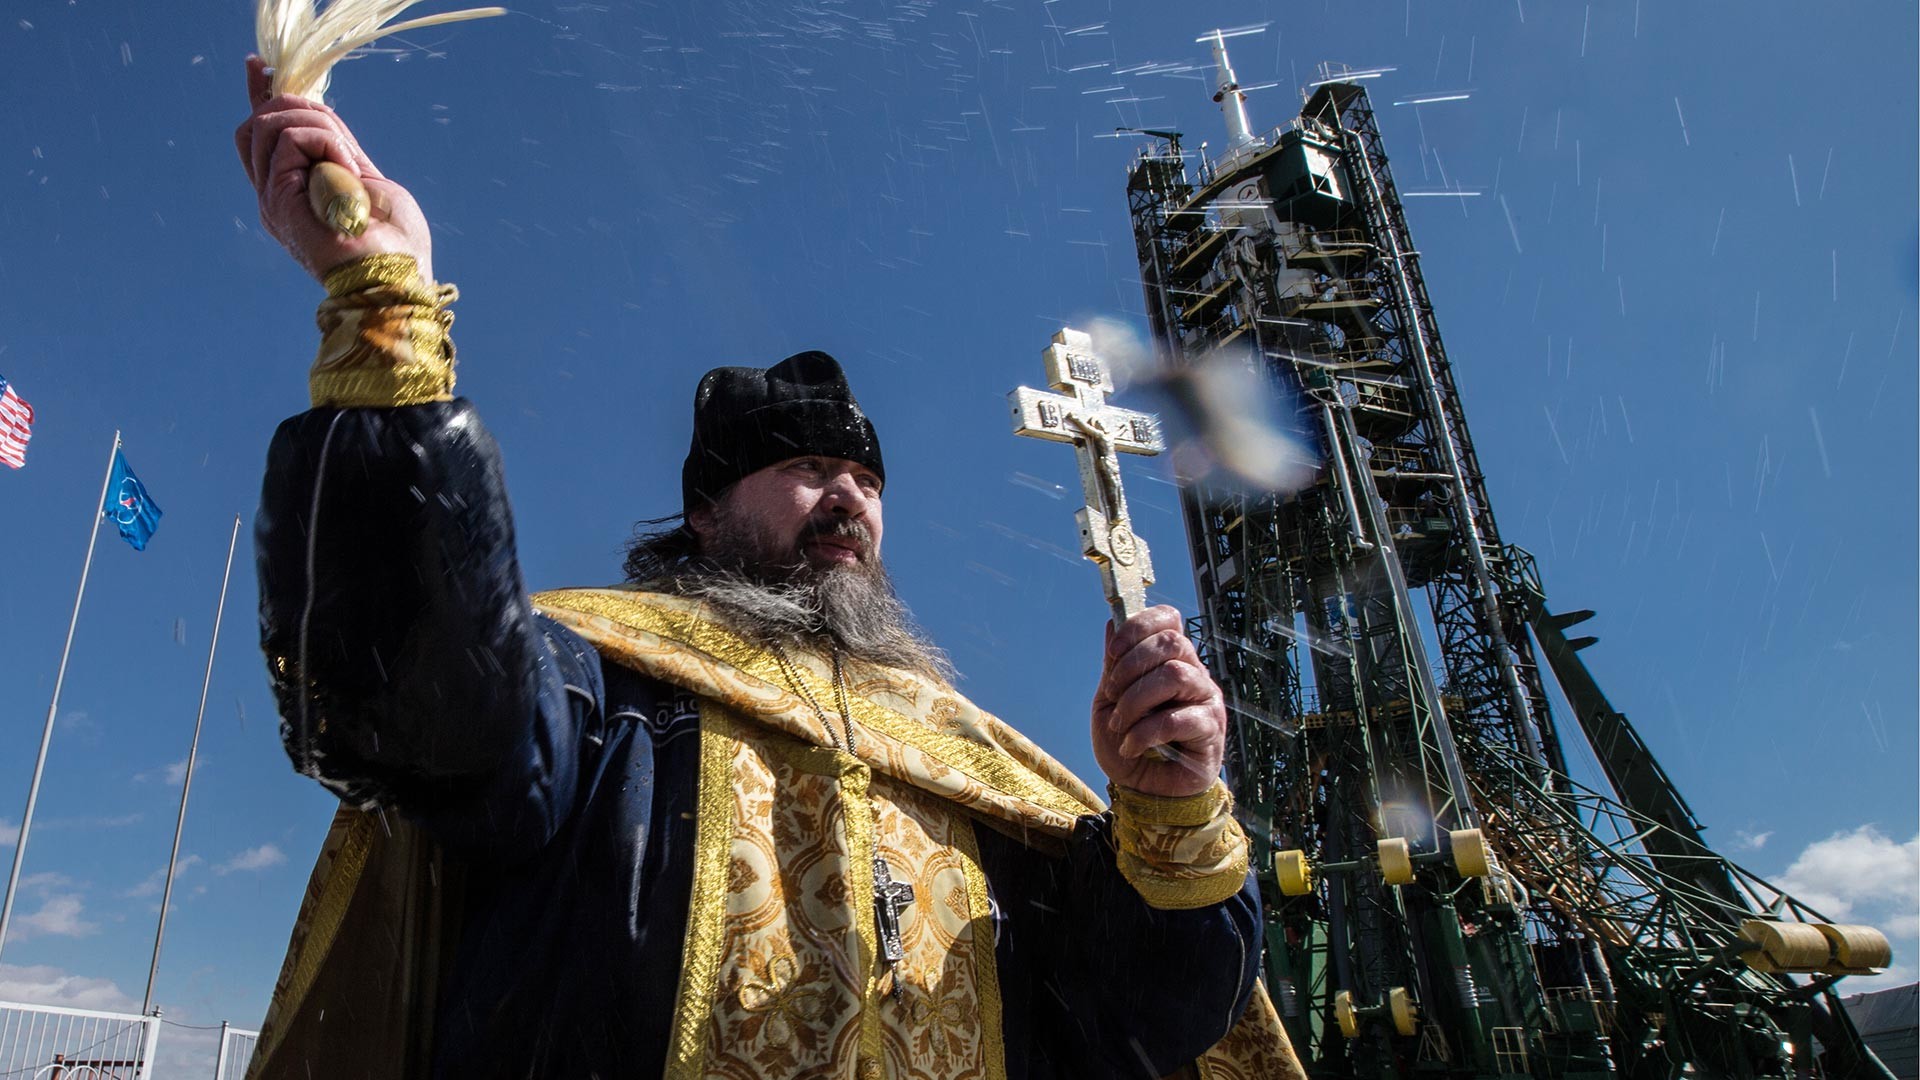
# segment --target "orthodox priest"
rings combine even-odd
[[[914,628],[880,563],[887,473],[879,439],[831,356],[806,351],[768,367],[719,367],[697,384],[679,515],[631,547],[623,587],[525,592],[499,456],[470,402],[453,396],[452,286],[435,284],[426,222],[406,190],[381,176],[334,112],[301,99],[270,96],[261,65],[248,64],[253,110],[236,137],[266,227],[325,287],[310,410],[284,422],[271,442],[256,533],[263,641],[289,756],[342,801],[304,899],[250,1075],[258,1077],[845,1078],[1285,1077],[1301,1074],[1256,977],[1262,931],[1244,837],[1218,775],[1225,732],[1223,701],[1169,607],[1154,608],[1110,628],[1090,711],[1093,753],[1109,779],[1105,801],[1012,728],[957,693],[945,657]],[[347,167],[369,188],[375,219],[361,237],[336,236],[314,218],[304,193],[307,171],[321,160]]]

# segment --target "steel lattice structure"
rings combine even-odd
[[[1129,204],[1151,326],[1172,383],[1204,384],[1222,367],[1253,373],[1299,403],[1295,425],[1321,459],[1311,484],[1286,496],[1186,481],[1181,489],[1200,608],[1191,629],[1230,704],[1229,777],[1253,841],[1268,912],[1266,976],[1294,1041],[1315,1077],[1884,1076],[1827,989],[1838,976],[1885,964],[1885,939],[1865,928],[1836,927],[1705,847],[1693,815],[1628,722],[1602,696],[1562,630],[1590,614],[1550,615],[1532,557],[1503,541],[1369,99],[1361,84],[1328,73],[1287,128],[1254,138],[1220,38],[1213,39],[1228,148],[1190,178],[1177,135],[1160,131],[1128,173]],[[1610,791],[1572,781],[1563,748],[1570,736],[1592,747]],[[1573,706],[1577,727],[1562,727],[1549,705],[1540,656]]]

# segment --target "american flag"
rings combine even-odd
[[[31,434],[31,425],[34,413],[32,407],[17,395],[4,378],[0,376],[0,462],[17,469],[24,466],[26,448]]]

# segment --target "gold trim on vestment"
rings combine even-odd
[[[313,406],[390,407],[450,400],[454,383],[455,350],[449,332],[454,317],[448,306],[459,297],[455,286],[425,282],[413,257],[390,253],[367,256],[331,270],[323,279],[329,295],[315,316],[323,338],[308,379]]]
[[[825,1080],[861,1080],[869,1076],[921,1077],[925,1080],[1005,1080],[1006,1067],[991,904],[969,814],[911,785],[880,776],[844,750],[803,742],[737,715],[718,703],[702,702],[696,845],[685,948],[665,1074],[671,1080],[707,1080],[715,1077],[809,1075]],[[915,892],[901,914],[903,956],[883,964],[875,917],[874,866],[878,859]]]
[[[978,841],[970,821],[954,832],[955,845],[964,856],[972,931],[972,946],[982,1030],[993,1032],[1003,1032],[1003,1000],[997,972],[997,936],[988,884],[979,857]],[[1007,1080],[1004,1042],[998,1054],[990,1055],[985,1080]]]
[[[884,1053],[884,1016],[879,1007],[878,985],[881,973],[876,962],[880,954],[879,934],[875,923],[874,872],[873,859],[877,851],[875,831],[875,811],[870,800],[870,771],[862,765],[857,773],[857,789],[851,775],[843,780],[842,798],[850,860],[848,889],[855,914],[855,927],[861,947],[859,961],[864,968],[859,1025],[859,1051],[856,1063],[856,1076],[871,1069],[866,1063],[882,1061]],[[853,756],[836,750],[836,754],[851,761]]]
[[[1215,905],[1244,888],[1249,868],[1249,844],[1233,814],[1231,795],[1224,782],[1216,780],[1208,790],[1186,797],[1155,796],[1111,784],[1118,869],[1151,906],[1169,911]]]
[[[344,919],[353,894],[353,885],[364,868],[367,855],[372,843],[374,815],[359,811],[348,811],[357,815],[335,859],[334,869],[317,902],[308,943],[318,948],[303,951],[304,955],[294,969],[289,995],[296,1006],[306,995],[318,971],[319,959],[330,947]]]
[[[541,611],[577,632],[611,658],[651,676],[716,699],[804,741],[824,745],[816,714],[801,696],[789,690],[775,655],[701,615],[694,601],[621,589],[579,589],[538,593],[532,598]],[[1031,744],[999,745],[944,732],[858,695],[849,695],[849,710],[857,726],[856,754],[874,769],[976,810],[1062,839],[1079,816],[1101,812],[1099,799]],[[829,700],[834,688],[808,665],[795,664],[796,676],[818,700]],[[978,791],[945,780],[940,770],[951,770],[980,786]],[[983,713],[985,738],[996,738],[1004,724]],[[1030,757],[1023,761],[1012,755],[1023,749]]]
[[[256,1043],[254,1058],[262,1062],[270,1060],[292,1018],[299,1012],[333,944],[355,894],[372,844],[373,815],[343,806],[338,809],[327,841],[340,837],[337,847],[324,842],[307,890],[269,1008]]]
[[[1151,864],[1125,852],[1120,853],[1118,863],[1120,871],[1148,905],[1161,910],[1185,910],[1215,905],[1229,899],[1245,887],[1250,864],[1243,839],[1239,854],[1218,871],[1203,877],[1182,878],[1163,875]]]
[[[1247,1007],[1224,1039],[1194,1063],[1199,1080],[1307,1080],[1307,1075],[1293,1048],[1262,981],[1256,981]]]
[[[337,298],[375,286],[386,286],[400,288],[425,288],[425,283],[420,274],[417,260],[413,256],[400,253],[375,253],[358,258],[333,268],[323,276],[322,284],[329,297]]]
[[[728,856],[734,825],[732,786],[732,722],[724,712],[703,699],[700,703],[700,750],[694,855],[679,987],[664,1074],[665,1080],[696,1080],[704,1075],[705,1029],[718,983],[725,924],[724,900],[727,889]]]
[[[313,407],[370,408],[397,407],[453,400],[451,369],[440,365],[407,365],[390,368],[313,373],[310,377],[310,400]]]
[[[1191,827],[1204,826],[1231,809],[1231,793],[1223,782],[1217,780],[1208,789],[1190,796],[1157,796],[1113,784],[1107,789],[1115,813],[1124,813],[1139,824]]]

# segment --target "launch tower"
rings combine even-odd
[[[1325,71],[1287,127],[1255,136],[1220,35],[1212,36],[1227,146],[1191,174],[1177,135],[1159,131],[1128,172],[1129,204],[1149,320],[1170,380],[1202,375],[1208,365],[1244,365],[1300,401],[1299,420],[1322,463],[1306,489],[1278,496],[1185,482],[1182,497],[1200,606],[1191,629],[1229,700],[1229,778],[1253,841],[1267,915],[1266,979],[1296,1046],[1314,1077],[1885,1077],[1829,989],[1836,978],[1885,966],[1887,941],[1870,928],[1835,925],[1709,850],[1694,815],[1624,715],[1612,708],[1576,654],[1596,639],[1563,633],[1593,613],[1550,614],[1532,556],[1503,540],[1367,92],[1356,77]],[[1597,791],[1569,776],[1566,740],[1585,739],[1605,774]],[[1550,671],[1574,715],[1556,717],[1543,682]]]

